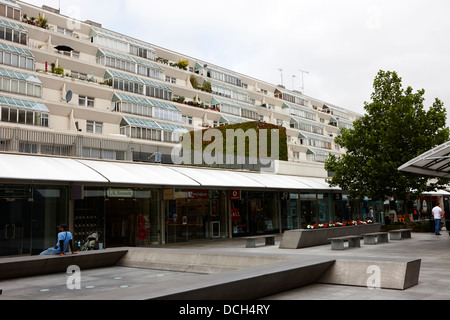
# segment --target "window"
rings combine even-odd
[[[176,84],[176,78],[170,77],[171,76],[166,76],[166,80],[164,81],[174,84]]]
[[[93,108],[94,106],[95,99],[90,97],[83,96],[79,96],[79,104],[80,106],[91,107]]]
[[[91,121],[87,121],[86,132],[90,133],[101,134],[102,134],[103,123],[99,122]]]
[[[83,80],[87,80],[87,74],[82,73],[73,71],[72,70],[71,75],[72,77],[77,78]]]
[[[49,118],[48,114],[40,114],[40,126],[44,127],[48,127],[49,125]]]
[[[44,127],[48,127],[48,114],[33,110],[18,109],[5,106],[0,106],[0,121],[5,122],[18,123],[22,124],[39,126]]]
[[[30,51],[17,48],[10,45],[8,46],[4,45],[0,45],[0,64],[7,65],[29,70],[34,71],[34,59],[30,57],[26,57],[32,55]],[[2,38],[0,33],[0,39]],[[0,29],[1,32],[1,26]]]
[[[182,123],[190,125],[194,124],[193,123],[193,118],[189,116],[182,116]]]

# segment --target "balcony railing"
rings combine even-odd
[[[170,155],[173,147],[167,146],[161,146],[136,142],[128,138],[121,138],[113,139],[92,137],[74,134],[67,134],[44,131],[30,130],[22,128],[0,127],[0,152],[4,152],[34,154],[77,158],[98,159],[124,161],[143,161],[151,162],[154,160],[149,160],[151,155],[157,151],[163,153],[163,159],[170,162]]]

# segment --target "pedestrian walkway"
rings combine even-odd
[[[404,258],[421,259],[421,267],[418,285],[405,290],[368,289],[370,288],[319,284],[315,284],[265,297],[263,300],[366,300],[374,299],[389,300],[405,300],[450,299],[450,238],[445,231],[440,237],[432,233],[412,233],[413,238],[374,245],[364,245],[363,240],[361,248],[354,248],[342,251],[332,251],[330,245],[326,245],[301,249],[278,249],[281,236],[277,236],[275,246],[258,246],[254,248],[245,248],[245,239],[231,239],[203,241],[193,243],[171,244],[156,249],[175,254],[186,252],[201,254],[223,254],[244,259],[259,261],[292,257],[308,259],[312,257],[337,259],[344,258]],[[67,286],[68,274],[56,274],[0,281],[0,300],[11,299],[40,300],[71,299],[118,299],[138,297],[140,291],[159,290],[194,280],[212,276],[196,272],[163,270],[115,266],[115,267],[86,270],[81,270],[81,290],[69,290]],[[216,270],[212,277],[219,280],[227,271],[220,272]]]

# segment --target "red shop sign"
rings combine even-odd
[[[240,214],[239,209],[231,209],[231,218],[232,222],[241,222],[242,220]]]
[[[230,193],[230,200],[241,200],[241,190],[231,190]]]

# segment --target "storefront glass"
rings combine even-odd
[[[232,229],[232,233],[234,237],[249,235],[254,235],[268,233],[274,233],[279,232],[280,224],[278,213],[279,192],[264,192],[242,191],[240,200],[236,199],[231,201]]]
[[[85,243],[88,236],[96,231],[100,234],[98,244],[104,247],[131,246],[146,246],[160,243],[159,221],[160,211],[160,199],[159,190],[153,189],[84,188],[84,198],[75,202],[74,227],[74,237],[76,242],[81,244]]]
[[[32,220],[32,242],[33,254],[38,254],[43,250],[56,245],[58,230],[57,226],[69,223],[68,208],[69,198],[68,189],[67,187],[51,186],[34,186],[33,191]]]
[[[302,224],[304,225],[315,224],[318,222],[317,215],[317,197],[316,193],[301,193],[300,196],[300,212],[302,219]]]
[[[67,188],[63,187],[5,185],[0,187],[0,256],[38,254],[49,247],[54,246],[57,240],[57,226],[68,221],[68,193]]]
[[[224,238],[227,236],[226,191],[214,190],[196,190],[176,189],[174,193],[174,200],[165,200],[166,214],[166,243],[184,242],[201,239]]]
[[[332,194],[324,193],[320,193],[317,195],[318,199],[318,213],[319,215],[318,220],[321,224],[322,223],[334,222],[333,205],[333,199]]]
[[[301,228],[301,222],[299,206],[299,193],[289,193],[283,192],[281,198],[281,210],[282,230],[292,230]]]

